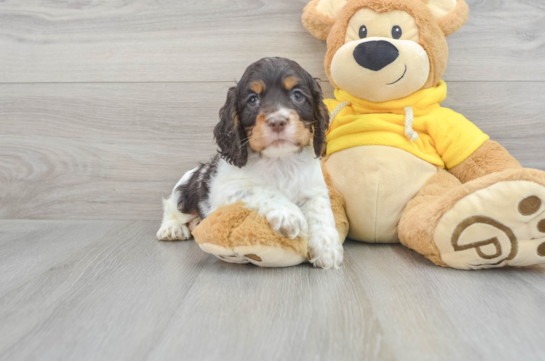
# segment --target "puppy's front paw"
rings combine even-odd
[[[303,214],[299,208],[294,205],[292,208],[280,207],[277,209],[270,210],[265,216],[271,227],[278,232],[287,236],[292,239],[299,237],[307,238],[308,232],[308,224]]]
[[[187,240],[192,236],[187,226],[178,221],[174,220],[163,222],[159,230],[156,235],[158,240],[165,241]]]
[[[309,249],[310,261],[315,267],[319,267],[325,269],[335,268],[336,269],[340,268],[343,262],[343,255],[344,251],[340,239],[336,230],[331,231],[327,231],[313,235],[309,241]]]

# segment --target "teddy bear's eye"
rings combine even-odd
[[[395,39],[400,39],[402,35],[402,31],[401,27],[396,25],[392,29],[392,37]]]
[[[362,25],[359,30],[359,35],[361,39],[363,39],[367,37],[368,35],[368,31],[366,26],[364,25]]]

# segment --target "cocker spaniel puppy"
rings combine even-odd
[[[185,174],[177,184],[169,198],[165,200],[163,222],[156,236],[161,240],[184,240],[190,238],[190,231],[204,218],[221,206],[241,201],[249,208],[258,211],[276,231],[291,238],[302,237],[307,238],[311,263],[322,268],[338,267],[342,264],[343,254],[342,242],[336,229],[327,187],[321,170],[319,158],[325,145],[325,133],[329,124],[328,111],[324,103],[320,85],[296,62],[282,58],[265,58],[249,66],[238,84],[229,89],[226,102],[220,111],[220,121],[213,132],[220,152],[208,164],[202,164]]]

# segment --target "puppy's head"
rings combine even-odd
[[[229,90],[226,103],[220,111],[220,121],[213,132],[222,156],[232,164],[242,168],[247,162],[248,152],[256,152],[268,157],[280,157],[301,151],[304,147],[313,146],[316,156],[321,156],[325,142],[325,133],[329,124],[328,111],[324,103],[321,88],[315,79],[294,61],[282,58],[264,58],[249,66],[238,84]]]

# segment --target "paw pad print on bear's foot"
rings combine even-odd
[[[239,246],[230,248],[208,243],[198,244],[202,250],[217,257],[221,260],[230,263],[246,264],[249,263],[262,267],[287,267],[301,264],[307,261],[307,258],[301,255],[284,248],[260,245],[246,246]]]
[[[254,254],[248,254],[243,256],[246,258],[248,258],[254,260],[256,262],[262,262],[262,259],[258,256]]]
[[[466,269],[475,269],[501,267],[509,265],[514,266],[526,266],[545,262],[545,187],[536,183],[525,181],[506,181],[498,183],[469,195],[457,202],[452,209],[446,212],[439,222],[434,234],[434,240],[440,252],[442,261],[453,268]]]
[[[529,216],[534,214],[539,211],[543,202],[542,201],[539,197],[535,196],[530,196],[520,201],[518,208],[520,214],[524,216]]]
[[[258,256],[254,254],[239,255],[234,253],[230,255],[223,255],[215,254],[218,258],[226,262],[230,263],[234,263],[243,264],[257,262],[262,262],[262,259]]]
[[[249,261],[243,257],[242,257],[238,255],[235,254],[231,255],[214,255],[218,258],[228,263],[244,264],[249,263]]]
[[[531,196],[522,200],[519,204],[519,211],[522,215],[527,216],[532,216],[538,214],[542,208],[543,202],[540,197],[535,196]],[[541,214],[538,218],[542,218],[537,223],[537,229],[539,233],[545,234],[545,214]],[[545,242],[544,242],[538,246],[537,251],[538,255],[545,258]]]

